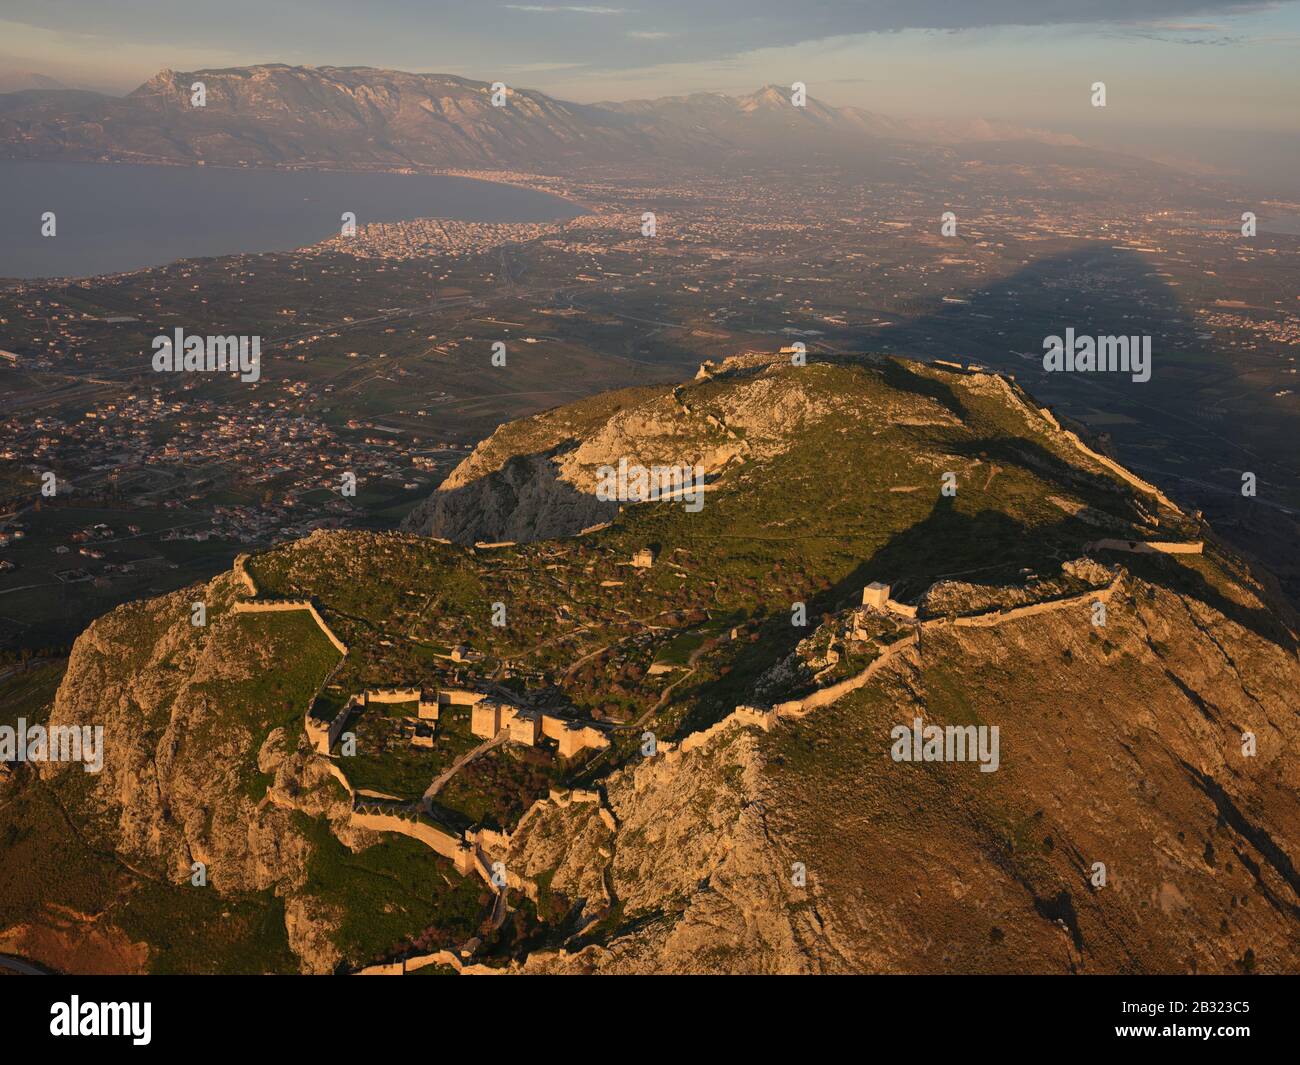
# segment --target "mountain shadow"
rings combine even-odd
[[[1265,388],[1242,389],[1240,367],[1214,343],[1180,291],[1158,275],[1159,266],[1137,252],[1089,241],[1063,252],[1042,256],[1009,275],[970,289],[938,294],[909,308],[909,317],[892,325],[840,333],[837,343],[919,358],[963,358],[1014,376],[1038,401],[1085,428],[1102,449],[1189,506],[1225,520],[1225,535],[1278,573],[1293,603],[1300,600],[1300,578],[1294,571],[1295,509],[1287,499],[1262,487],[1258,504],[1269,507],[1269,519],[1286,523],[1290,536],[1272,528],[1253,528],[1241,507],[1241,473],[1250,470],[1263,485],[1289,486],[1300,483],[1300,451],[1294,447],[1295,421]],[[1138,382],[1125,372],[1046,372],[1042,365],[1045,337],[1062,335],[1072,326],[1078,336],[1151,336],[1151,380]],[[966,303],[945,303],[944,296],[960,296]]]

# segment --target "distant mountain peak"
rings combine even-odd
[[[846,158],[868,156],[882,140],[930,143],[1011,139],[1066,143],[1067,139],[996,123],[910,122],[825,103],[810,95],[796,108],[792,86],[768,84],[740,97],[711,91],[647,100],[585,104],[565,102],[535,90],[511,86],[505,106],[493,106],[491,83],[443,73],[417,73],[365,66],[313,66],[267,63],[186,71],[163,69],[124,98],[86,94],[65,100],[13,101],[0,113],[0,144],[20,145],[24,157],[112,158],[250,165],[487,166],[533,169],[665,159],[703,163],[712,153],[772,155],[786,150]],[[202,80],[207,96],[203,108],[191,106],[191,85]]]

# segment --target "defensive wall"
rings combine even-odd
[[[232,605],[232,613],[260,613],[281,612],[302,610],[308,612],[332,645],[343,655],[348,654],[348,648],[331,630],[311,600],[301,599],[286,599],[282,600],[236,600]]]
[[[1046,422],[1052,433],[1062,436],[1079,452],[1106,468],[1132,487],[1156,499],[1171,510],[1181,513],[1181,509],[1157,487],[1141,478],[1114,460],[1089,447],[1076,433],[1063,427],[1048,408],[1035,406],[1024,396],[1020,390],[1000,374],[990,372],[989,377],[998,382],[999,386],[1016,405]]]
[[[1161,541],[1141,541],[1114,539],[1107,538],[1085,544],[1085,550],[1091,551],[1102,550],[1110,550],[1144,554],[1202,554],[1204,546],[1202,541],[1179,542]]]

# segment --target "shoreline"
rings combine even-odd
[[[465,219],[446,215],[414,215],[377,224],[402,224],[430,220],[478,224],[560,224],[595,210],[594,205],[572,198],[562,177],[505,170],[499,171],[438,167],[373,167],[304,164],[243,166],[157,159],[83,159],[0,157],[0,165],[8,163],[46,165],[166,167],[171,169],[214,170],[237,172],[336,174],[447,178],[518,189],[553,198],[578,213],[570,217],[520,222],[471,222]],[[0,292],[20,291],[27,286],[87,284],[121,279],[195,260],[257,255],[285,255],[308,251],[335,239],[330,236],[291,248],[186,255],[151,265],[83,274],[54,274],[30,277],[0,274]]]

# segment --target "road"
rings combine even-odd
[[[504,742],[508,733],[503,729],[493,738],[485,741],[464,754],[442,773],[432,781],[422,796],[420,802],[422,807],[428,812],[433,799],[441,789],[462,767],[486,752]]]
[[[48,971],[20,957],[12,955],[0,954],[0,968],[5,968],[17,973],[25,975],[48,975]]]

